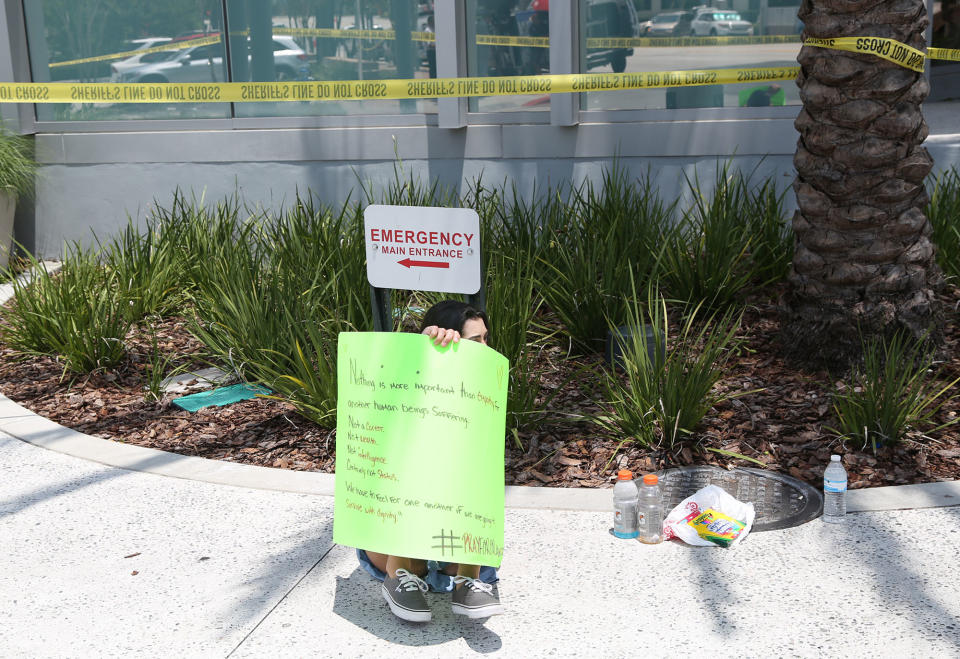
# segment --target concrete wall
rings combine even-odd
[[[132,217],[142,217],[153,202],[168,204],[176,188],[211,201],[238,192],[247,203],[276,210],[293,199],[297,191],[309,190],[331,204],[358,197],[361,183],[371,182],[379,192],[394,178],[397,165],[424,181],[439,180],[442,185],[464,192],[481,176],[486,185],[515,184],[524,193],[547,186],[598,178],[617,153],[622,165],[639,177],[650,168],[666,198],[676,197],[683,188],[683,171],[692,174],[695,165],[704,180],[711,181],[716,161],[730,158],[743,170],[759,168],[758,175],[782,174],[784,185],[789,184],[795,137],[790,118],[746,122],[705,121],[584,124],[572,127],[541,125],[487,125],[453,129],[422,126],[383,128],[316,128],[117,133],[86,133],[38,134],[38,153],[44,163],[37,185],[35,236],[21,236],[39,255],[56,256],[65,240],[91,241],[91,230],[105,237]]]
[[[394,178],[397,165],[425,182],[437,179],[442,185],[464,192],[481,176],[486,185],[515,184],[524,193],[549,185],[598,179],[617,153],[622,166],[638,177],[650,170],[665,198],[672,199],[684,191],[684,175],[697,171],[703,183],[710,185],[717,163],[731,160],[735,166],[760,176],[775,175],[787,186],[793,179],[792,157],[796,139],[792,114],[797,108],[778,108],[788,116],[770,119],[733,119],[714,117],[617,123],[584,123],[570,127],[545,125],[473,125],[455,130],[428,126],[236,129],[144,132],[46,133],[37,135],[38,155],[44,164],[37,183],[35,224],[20,222],[18,238],[41,256],[57,256],[65,240],[91,241],[93,230],[99,237],[111,234],[131,217],[142,218],[153,203],[169,204],[175,189],[213,201],[238,192],[247,204],[275,210],[291,202],[298,190],[313,192],[329,204],[360,198],[360,184],[370,182],[379,192]],[[944,103],[926,113],[932,130],[927,145],[940,169],[960,164],[960,104]]]

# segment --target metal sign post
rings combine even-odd
[[[485,302],[481,284],[481,270],[479,216],[472,209],[402,206],[370,205],[364,211],[364,225],[368,280],[370,287],[375,331],[392,331],[391,289],[416,290],[466,294],[471,305],[483,310]]]

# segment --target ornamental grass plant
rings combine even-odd
[[[692,436],[706,414],[714,405],[733,396],[714,387],[723,377],[728,363],[735,358],[739,341],[736,336],[740,321],[739,316],[729,311],[719,315],[715,313],[699,318],[703,308],[699,306],[685,309],[677,331],[671,331],[667,301],[652,284],[644,301],[640,301],[635,293],[624,302],[627,332],[621,332],[613,322],[610,326],[622,348],[622,375],[614,366],[604,371],[602,381],[608,413],[595,416],[593,420],[601,427],[627,440],[635,441],[646,447],[672,451]],[[648,338],[647,327],[653,337]]]
[[[833,409],[837,419],[837,428],[827,428],[843,439],[876,449],[885,444],[892,444],[902,441],[911,430],[919,432],[936,432],[957,422],[957,417],[939,425],[935,421],[936,415],[945,403],[957,395],[950,395],[960,377],[942,385],[937,382],[938,365],[933,355],[926,347],[907,336],[898,333],[886,340],[874,339],[864,342],[862,363],[833,395]]]
[[[695,170],[692,178],[685,173],[686,186],[695,200],[675,225],[662,224],[663,264],[663,283],[670,295],[695,307],[701,305],[710,310],[726,309],[733,307],[740,293],[756,277],[750,262],[751,248],[758,237],[754,235],[752,223],[747,220],[749,204],[749,181],[738,171],[731,171],[729,162],[717,169],[713,189],[709,196],[702,191],[699,176]]]
[[[330,300],[337,300],[337,287],[345,285],[336,270],[332,272],[321,262],[307,279],[305,263],[279,257],[265,248],[263,242],[252,237],[260,226],[249,224],[250,239],[234,241],[223,246],[218,257],[199,265],[195,298],[195,316],[191,329],[217,363],[228,365],[242,379],[263,384],[296,406],[302,414],[324,427],[331,427],[335,422],[332,416],[336,406],[336,342],[339,331],[352,329],[342,308],[325,304]],[[308,243],[315,234],[299,234]]]
[[[754,285],[763,286],[784,280],[793,257],[794,245],[794,237],[790,224],[790,216],[786,209],[785,197],[789,188],[779,189],[774,178],[766,178],[757,185],[748,188],[745,216],[752,237],[750,245],[750,264]]]
[[[54,356],[63,361],[64,370],[79,374],[112,368],[126,357],[125,337],[130,326],[118,290],[117,273],[103,267],[96,254],[75,244],[67,245],[67,252],[59,272],[49,273],[43,263],[30,256],[33,277],[28,280],[13,280],[13,305],[1,311],[0,336],[7,345],[26,354]]]
[[[362,208],[348,201],[338,208],[323,204],[313,196],[298,194],[292,207],[262,226],[259,232],[258,249],[274,269],[285,287],[299,295],[305,295],[311,308],[325,308],[329,318],[356,328],[372,327],[372,314],[366,276],[366,263]],[[327,318],[315,318],[319,322]]]
[[[183,285],[188,256],[167,233],[168,227],[164,223],[148,220],[146,230],[141,232],[131,218],[121,233],[100,247],[106,267],[116,275],[119,298],[123,307],[123,314],[128,321],[137,322],[149,314],[162,316],[181,308],[184,296]]]
[[[546,246],[540,258],[538,285],[548,306],[561,320],[575,350],[582,353],[598,353],[604,350],[608,319],[621,313],[622,301],[630,295],[632,280],[644,286],[658,271],[660,250],[659,245],[663,226],[671,222],[673,205],[665,203],[660,197],[655,183],[649,174],[635,183],[628,178],[626,171],[615,166],[612,170],[605,171],[598,187],[591,182],[571,190],[565,204],[558,195],[549,197],[539,214],[549,217],[556,213],[560,218],[549,222]]]
[[[930,201],[925,210],[932,227],[931,241],[937,246],[937,263],[947,277],[960,277],[960,170],[955,166],[940,173],[929,186]]]
[[[34,154],[34,144],[31,138],[10,132],[0,124],[0,191],[5,191],[11,194],[16,199],[33,197],[34,192],[34,184],[37,166]]]

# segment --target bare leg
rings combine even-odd
[[[459,564],[457,567],[457,576],[462,576],[469,577],[473,579],[479,579],[480,566],[478,565]],[[457,584],[456,588],[460,588],[463,584]]]
[[[426,562],[420,559],[415,559],[382,554],[370,551],[366,551],[367,556],[372,564],[392,578],[396,578],[396,569],[403,569],[422,578],[426,575],[427,571]]]
[[[391,577],[394,577],[397,569],[403,569],[422,578],[427,574],[426,562],[420,559],[414,559],[383,554],[370,551],[365,552],[373,565]],[[474,579],[479,579],[480,565],[450,563],[443,569],[443,573],[452,576],[465,576]],[[463,584],[459,584],[455,587],[459,588]]]

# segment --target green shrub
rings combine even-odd
[[[218,362],[228,364],[244,379],[264,384],[280,397],[293,403],[303,415],[326,427],[333,427],[336,404],[336,342],[339,331],[356,330],[355,321],[367,323],[371,313],[366,304],[362,233],[355,210],[348,206],[336,217],[326,209],[317,209],[309,201],[299,200],[293,209],[275,223],[244,224],[239,231],[241,239],[224,241],[216,257],[197,264],[195,304],[196,316],[191,329]]]
[[[130,325],[124,314],[124,302],[118,297],[116,273],[104,268],[93,253],[76,245],[70,245],[59,272],[51,275],[37,259],[29,257],[34,274],[32,280],[26,282],[14,281],[14,302],[11,309],[3,311],[2,339],[13,348],[26,353],[53,355],[63,360],[65,369],[78,373],[87,373],[116,366],[126,355],[125,337]]]
[[[634,185],[623,170],[616,168],[605,172],[599,189],[590,183],[571,192],[571,203],[564,206],[558,197],[551,197],[541,212],[548,219],[548,242],[541,257],[539,286],[548,305],[559,317],[577,350],[588,353],[603,351],[607,330],[607,319],[619,315],[623,300],[630,295],[632,280],[644,285],[649,279],[656,279],[659,253],[658,245],[663,226],[669,223],[674,208],[663,203],[649,174]]]
[[[170,210],[158,209],[155,213],[155,222],[162,227],[161,234],[165,240],[174,244],[183,258],[183,288],[188,294],[200,284],[200,280],[210,272],[209,265],[220,258],[229,258],[235,244],[253,245],[263,214],[246,209],[246,217],[241,219],[241,204],[237,195],[222,199],[212,206],[207,206],[203,197],[188,199],[177,190]]]
[[[929,203],[925,210],[932,227],[931,241],[937,246],[937,262],[946,276],[955,277],[960,275],[960,171],[955,167],[938,174],[931,187]]]
[[[944,397],[960,379],[956,379],[942,386],[935,381],[935,362],[932,354],[921,345],[899,333],[887,340],[875,339],[864,344],[862,366],[856,370],[844,388],[833,395],[833,408],[838,420],[838,427],[829,429],[842,438],[876,448],[881,445],[901,441],[909,429],[935,431],[955,423],[957,419],[930,429],[933,419],[942,406],[953,397]]]
[[[305,295],[309,306],[325,306],[333,315],[333,319],[361,329],[372,329],[372,315],[366,275],[366,258],[361,209],[348,201],[337,210],[319,203],[310,196],[305,198],[298,195],[292,208],[284,213],[274,222],[265,224],[260,234],[259,249],[276,272],[281,285],[298,295]]]
[[[693,432],[713,405],[730,397],[715,390],[714,386],[723,376],[726,365],[736,352],[739,318],[730,313],[709,317],[702,322],[697,318],[699,307],[687,312],[676,336],[671,339],[666,302],[652,286],[645,305],[637,301],[635,295],[626,302],[628,332],[623,336],[611,323],[611,330],[617,333],[622,347],[623,376],[614,369],[606,370],[603,381],[605,397],[611,413],[594,418],[601,427],[647,446],[672,450]],[[648,340],[644,326],[650,326],[653,336],[653,349],[648,351]]]
[[[788,188],[778,191],[775,179],[767,178],[762,183],[746,190],[747,200],[744,211],[751,238],[749,251],[753,283],[761,286],[785,279],[793,256],[794,246],[794,239],[784,201]]]
[[[739,171],[731,172],[729,162],[718,168],[712,192],[709,197],[702,193],[700,181],[696,171],[693,179],[685,175],[687,186],[695,201],[675,226],[664,225],[663,244],[664,283],[672,296],[695,306],[702,304],[709,309],[724,309],[731,306],[741,292],[754,278],[749,256],[754,237],[750,223],[746,221],[748,202],[748,182]]]
[[[5,190],[12,194],[15,199],[33,197],[34,191],[34,180],[37,164],[34,158],[34,144],[31,138],[12,133],[5,129],[0,122],[0,190]]]
[[[131,219],[120,234],[101,247],[106,266],[116,274],[119,298],[123,304],[124,317],[129,321],[136,322],[148,314],[163,315],[178,310],[183,299],[183,287],[185,272],[189,269],[186,262],[190,257],[166,233],[164,224],[148,220],[146,230],[141,233]]]

